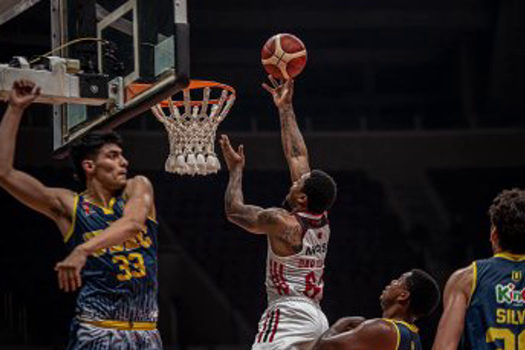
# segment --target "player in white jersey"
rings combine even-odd
[[[326,212],[334,201],[336,194],[336,184],[329,175],[320,170],[310,170],[306,146],[297,124],[292,104],[293,88],[293,81],[289,80],[282,85],[270,78],[273,87],[263,84],[264,88],[271,93],[280,116],[282,143],[293,183],[284,203],[286,208],[264,208],[245,204],[242,191],[242,173],[245,162],[244,153],[242,144],[235,152],[228,138],[223,134],[219,140],[230,174],[229,184],[225,194],[225,209],[228,220],[255,234],[266,234],[268,238],[268,249],[266,279],[268,307],[262,315],[252,349],[259,350],[310,349],[315,341],[328,327],[328,322],[319,305],[323,292],[323,270],[330,232]]]

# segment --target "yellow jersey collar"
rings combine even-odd
[[[502,252],[494,255],[494,257],[497,257],[502,258],[513,261],[525,261],[525,255],[519,254],[513,254],[509,252]]]
[[[419,331],[418,327],[413,324],[408,323],[404,321],[392,319],[385,318],[385,320],[395,323],[398,323],[403,325],[413,332],[416,333],[420,332]]]

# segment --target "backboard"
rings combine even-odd
[[[70,142],[87,132],[96,129],[111,129],[148,110],[155,104],[175,94],[189,84],[189,25],[187,19],[186,0],[51,0],[51,47],[59,49],[52,55],[67,58],[80,59],[80,69],[83,78],[90,82],[85,87],[93,89],[108,87],[109,98],[115,102],[108,105],[97,106],[67,103],[53,107],[54,130],[54,155],[59,157],[64,154]],[[151,84],[149,88],[140,94],[127,99],[125,92],[127,87],[136,83]]]

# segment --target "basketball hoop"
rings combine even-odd
[[[214,147],[217,127],[224,120],[231,108],[236,98],[235,89],[225,84],[210,81],[192,80],[190,84],[182,93],[182,99],[175,99],[178,94],[152,107],[152,111],[157,120],[163,124],[168,133],[169,143],[169,155],[164,166],[167,172],[183,175],[205,175],[216,173],[220,168],[220,163],[215,152]],[[150,86],[146,84],[132,84],[127,89],[127,98],[133,97]],[[195,93],[202,90],[202,94]]]

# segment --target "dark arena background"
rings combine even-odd
[[[296,81],[295,110],[310,153],[312,166],[333,173],[339,187],[339,196],[330,214],[332,234],[325,276],[326,288],[322,305],[330,323],[345,315],[380,316],[379,295],[389,280],[414,267],[422,268],[434,275],[442,287],[452,271],[476,259],[491,256],[487,210],[493,197],[504,188],[525,187],[525,2],[521,0],[366,0],[284,1],[236,0],[214,1],[193,0],[188,4],[191,27],[191,77],[220,81],[236,87],[238,100],[227,118],[219,127],[219,133],[227,133],[235,144],[244,143],[247,160],[244,187],[246,202],[266,206],[279,206],[291,183],[281,147],[278,115],[270,97],[260,86],[266,77],[260,62],[260,49],[268,37],[280,32],[292,32],[305,42],[309,54],[306,68]],[[257,322],[265,306],[264,272],[266,253],[266,238],[245,233],[225,220],[223,198],[228,172],[203,177],[175,176],[162,171],[169,147],[164,129],[149,113],[119,127],[133,174],[146,174],[154,184],[160,223],[160,329],[166,349],[197,350],[248,350],[256,331]],[[0,349],[64,349],[75,297],[59,291],[53,266],[66,255],[59,232],[49,220],[21,205],[4,191],[0,192],[0,216],[2,223],[0,266]],[[76,188],[68,162],[52,160],[52,122],[50,106],[34,104],[26,113],[18,140],[16,166],[42,180],[46,185]],[[50,50],[49,1],[43,1],[0,28],[0,62],[8,62],[14,56],[33,56]],[[425,349],[430,349],[441,309],[419,324]]]

